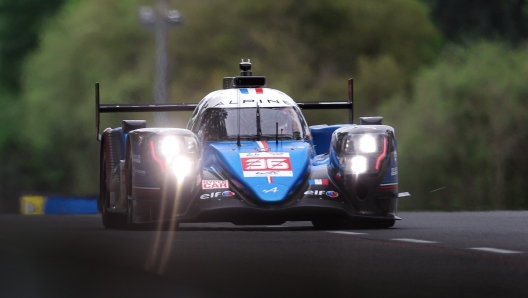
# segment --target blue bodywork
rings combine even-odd
[[[117,221],[107,214],[125,213],[128,224],[164,221],[193,222],[228,221],[238,224],[264,224],[306,220],[320,226],[326,223],[340,223],[356,218],[374,219],[389,228],[397,218],[398,179],[397,146],[393,127],[382,125],[382,117],[373,117],[357,125],[351,124],[309,126],[301,112],[301,107],[310,107],[309,103],[299,105],[278,89],[256,88],[229,88],[212,92],[196,105],[187,128],[147,128],[144,120],[124,120],[122,128],[106,129],[101,137],[101,193],[100,200],[105,226],[110,226]],[[335,104],[351,108],[352,101],[345,103],[316,103],[324,108]],[[117,111],[136,108],[132,107],[112,107]],[[152,107],[140,107],[148,111]]]

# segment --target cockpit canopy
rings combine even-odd
[[[298,140],[311,138],[308,126],[300,109],[291,97],[280,91],[267,88],[231,88],[212,92],[202,99],[194,111],[188,124],[187,128],[196,134],[201,141],[236,141],[239,135],[242,140],[267,140],[279,138],[286,140]]]
[[[239,134],[241,139],[259,139],[263,140],[274,139],[278,136],[280,139],[299,140],[305,138],[305,133],[303,121],[299,116],[299,111],[292,106],[286,107],[259,107],[257,117],[257,107],[233,108],[210,108],[204,111],[200,121],[192,129],[195,134],[203,141],[219,141],[236,140]]]

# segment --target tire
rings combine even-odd
[[[141,226],[134,222],[134,209],[133,204],[130,198],[132,191],[132,167],[130,159],[131,153],[130,143],[127,141],[126,148],[126,152],[125,156],[126,160],[125,165],[125,172],[126,170],[125,179],[126,184],[125,191],[125,196],[127,204],[126,211],[126,225],[127,229],[132,230],[137,230]]]
[[[100,203],[101,207],[102,219],[103,224],[106,229],[119,229],[123,227],[123,218],[118,214],[116,214],[106,211],[109,206],[109,197],[110,195],[106,183],[106,156],[103,151],[102,156],[100,175]]]
[[[134,223],[134,206],[132,200],[130,199],[132,194],[132,166],[130,157],[131,155],[131,149],[130,144],[131,143],[127,142],[126,148],[126,152],[125,159],[126,157],[125,168],[126,173],[125,176],[126,185],[125,190],[125,195],[127,204],[126,211],[126,216],[125,225],[128,230],[153,230],[157,225],[150,223]]]

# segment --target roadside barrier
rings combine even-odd
[[[20,205],[20,213],[27,215],[50,214],[94,214],[98,213],[97,206],[97,201],[96,197],[74,197],[52,196],[25,195],[20,197],[19,201]]]

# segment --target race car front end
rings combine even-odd
[[[189,200],[184,198],[196,195],[201,178],[201,144],[192,133],[184,129],[160,129],[156,128],[148,129],[137,129],[129,134],[127,169],[126,177],[122,178],[122,183],[126,189],[124,193],[128,202],[127,217],[130,224],[144,223],[166,219],[170,220],[177,213],[188,208]]]
[[[328,175],[336,186],[346,195],[347,200],[352,206],[355,212],[354,216],[375,219],[384,219],[391,220],[400,219],[396,216],[398,195],[398,179],[397,146],[393,128],[385,125],[358,125],[344,127],[335,131],[332,137],[328,170]]]

